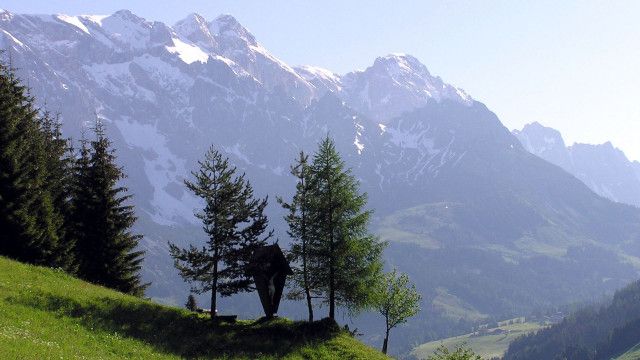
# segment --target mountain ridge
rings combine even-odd
[[[609,141],[602,144],[591,144],[575,143],[567,147],[560,132],[537,122],[525,125],[522,130],[514,130],[513,133],[528,151],[560,167],[578,178],[596,193],[611,200],[640,207],[640,162],[629,160],[624,153]]]

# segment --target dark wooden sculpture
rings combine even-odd
[[[279,246],[276,244],[258,248],[253,252],[252,261],[250,266],[256,287],[267,319],[273,318],[275,314],[277,314],[287,275],[293,274],[288,262]]]

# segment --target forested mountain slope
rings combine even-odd
[[[635,282],[616,293],[612,300],[604,304],[591,306],[572,314],[560,323],[549,328],[541,330],[536,335],[529,335],[515,341],[511,344],[505,356],[505,360],[546,359],[586,360],[595,359],[611,359],[619,356],[623,359],[633,359],[634,348],[640,341],[640,282]]]

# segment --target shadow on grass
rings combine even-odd
[[[56,313],[57,315],[79,319],[81,324],[87,328],[106,331],[137,339],[149,344],[162,352],[169,353],[188,358],[236,356],[254,358],[261,355],[279,357],[295,351],[305,346],[328,340],[340,333],[340,328],[336,323],[327,319],[311,323],[303,322],[293,322],[283,319],[261,322],[251,322],[245,321],[234,324],[212,324],[211,320],[176,309],[169,308],[145,301],[136,301],[127,299],[97,298],[82,304],[74,299],[37,291],[24,297],[13,297],[8,300],[14,303]]]

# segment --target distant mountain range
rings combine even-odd
[[[571,146],[566,146],[562,136],[558,131],[535,122],[527,125],[521,130],[512,131],[528,151],[562,168],[582,181],[592,190],[598,194],[611,200],[640,207],[640,162],[629,160],[622,151],[616,148],[609,142],[598,145],[583,144],[577,143]]]
[[[395,266],[409,274],[424,296],[423,313],[398,332],[396,346],[408,347],[439,337],[468,332],[471,326],[490,317],[504,318],[547,306],[581,300],[615,290],[636,278],[640,269],[640,209],[603,199],[566,171],[530,153],[484,104],[432,74],[415,57],[399,53],[377,58],[369,68],[341,75],[313,66],[291,67],[268,52],[248,30],[227,14],[210,21],[193,13],[173,26],[145,20],[124,9],[108,16],[24,15],[0,12],[0,45],[40,103],[62,116],[65,134],[78,138],[96,116],[106,123],[128,177],[126,184],[134,194],[139,220],[137,230],[145,235],[143,246],[147,252],[144,277],[154,283],[147,294],[162,302],[182,303],[188,291],[175,272],[167,250],[167,242],[202,242],[203,235],[193,213],[198,204],[181,183],[211,143],[226,153],[247,176],[259,195],[291,196],[294,180],[287,171],[300,148],[312,153],[320,139],[329,133],[368,195],[376,216],[372,229],[391,244],[385,255],[389,267]],[[238,297],[223,303],[226,312],[250,316],[260,312],[257,297]],[[272,225],[282,242],[288,241],[280,210],[273,200],[268,210]],[[376,334],[375,321],[365,317],[357,323],[373,341]],[[295,314],[296,304],[285,308]]]

